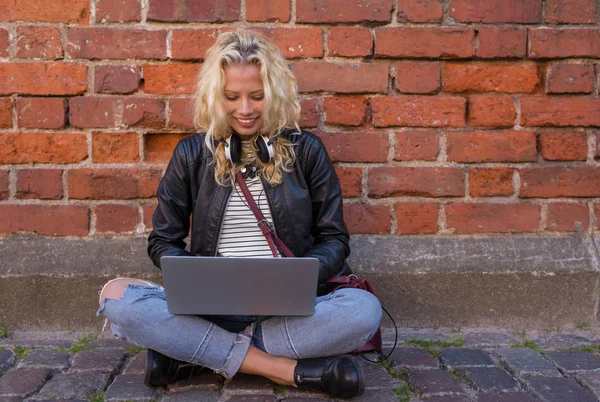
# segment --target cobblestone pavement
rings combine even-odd
[[[456,402],[528,402],[532,401],[575,402],[599,401],[600,395],[600,330],[586,329],[580,324],[580,329],[569,332],[555,328],[528,333],[506,330],[445,329],[429,330],[400,329],[399,343],[392,355],[392,360],[377,365],[362,359],[366,376],[366,392],[352,401],[393,402],[397,401]],[[106,335],[63,333],[10,333],[0,341],[0,402],[65,400],[78,401],[162,401],[166,402],[205,401],[262,401],[269,402],[332,401],[325,395],[278,386],[264,378],[240,374],[228,382],[207,370],[192,378],[161,388],[144,387],[143,378],[146,353],[143,349]],[[390,340],[387,331],[383,339]]]

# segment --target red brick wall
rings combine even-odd
[[[196,75],[205,52],[219,32],[237,26],[254,27],[273,39],[294,67],[302,98],[303,126],[321,135],[330,153],[344,188],[346,217],[352,233],[402,235],[411,234],[529,233],[574,231],[577,221],[588,234],[599,229],[600,211],[600,8],[598,0],[61,0],[48,1],[24,0],[0,3],[0,237],[23,231],[55,236],[99,236],[112,233],[137,234],[150,230],[156,188],[171,151],[179,139],[194,132],[189,109]]]

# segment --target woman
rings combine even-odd
[[[353,397],[364,391],[364,376],[360,363],[353,356],[343,355],[363,345],[377,331],[381,318],[381,305],[371,293],[357,289],[340,289],[328,294],[326,281],[333,276],[350,273],[345,261],[349,253],[348,231],[343,220],[341,190],[336,174],[322,142],[314,135],[298,128],[300,112],[295,79],[285,60],[274,45],[253,31],[241,30],[222,34],[208,51],[198,81],[194,121],[206,132],[188,137],[178,143],[158,190],[158,206],[153,218],[153,230],[149,237],[148,254],[160,269],[160,257],[176,255],[273,256],[234,180],[236,173],[241,172],[259,207],[280,238],[296,256],[314,257],[319,260],[319,290],[314,315],[306,317],[229,317],[172,315],[167,311],[163,288],[159,285],[135,279],[119,278],[106,284],[100,295],[100,310],[110,322],[114,334],[149,349],[146,371],[146,384],[161,385],[192,373],[199,367],[207,367],[229,379],[238,372],[263,376],[278,384],[326,392],[335,397]],[[186,251],[184,240],[190,232],[190,215],[192,224],[190,252]],[[240,232],[237,228],[245,223],[250,225]]]

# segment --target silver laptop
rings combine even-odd
[[[174,314],[222,315],[312,315],[314,311],[318,279],[319,261],[315,258],[251,258],[184,256],[164,256],[160,258],[168,310]]]

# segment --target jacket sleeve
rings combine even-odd
[[[189,256],[194,255],[185,250],[185,244],[184,239],[188,236],[190,227],[190,216],[192,212],[192,201],[191,197],[189,173],[184,143],[180,141],[177,145],[163,177],[160,182],[157,193],[158,206],[153,216],[153,229],[148,238],[147,252],[156,267],[161,268],[160,261],[161,256]]]
[[[307,148],[305,175],[311,196],[312,208],[312,224],[311,233],[314,240],[311,248],[305,256],[317,258],[320,262],[319,275],[319,285],[323,285],[330,278],[340,273],[344,268],[345,261],[350,253],[348,231],[343,218],[343,201],[339,181],[332,163],[322,142],[317,136]]]

